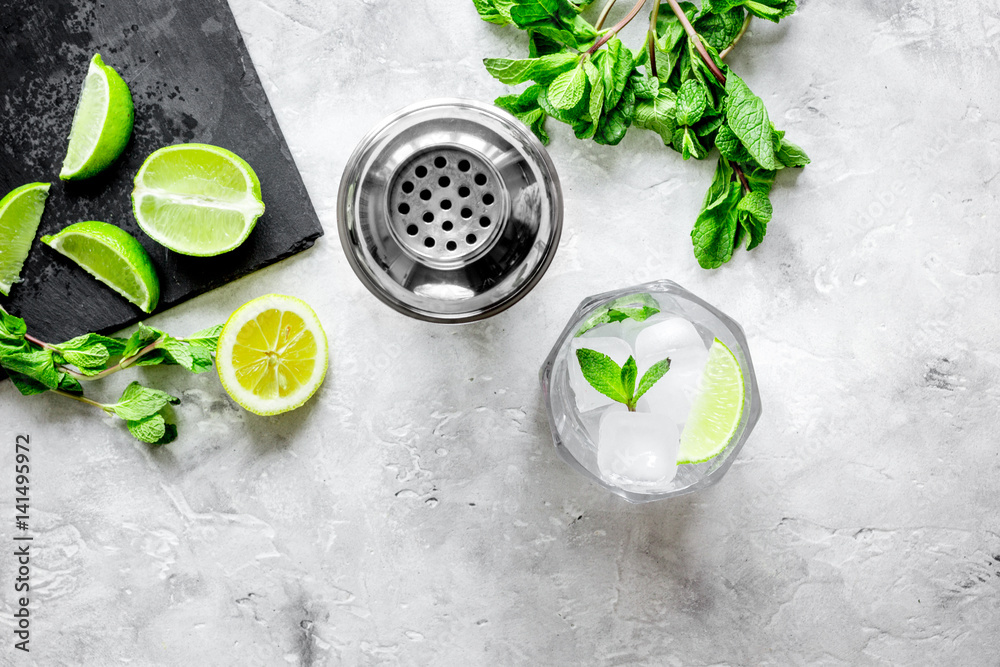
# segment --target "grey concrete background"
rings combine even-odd
[[[152,453],[109,420],[56,396],[21,399],[8,383],[0,387],[0,497],[7,499],[0,525],[0,553],[12,542],[13,435],[33,437],[32,519],[35,541],[32,654],[14,656],[9,629],[0,647],[3,664],[72,665],[992,665],[1000,661],[1000,387],[1000,237],[996,213],[1000,188],[1000,2],[803,0],[799,13],[778,27],[757,21],[730,61],[768,105],[773,118],[814,160],[800,175],[782,174],[774,195],[776,213],[763,246],[710,273],[696,267],[687,237],[713,165],[684,163],[653,135],[635,132],[615,149],[579,142],[553,122],[551,151],[566,193],[566,232],[549,274],[521,304],[488,322],[448,329],[409,320],[378,304],[352,275],[334,233],[336,188],[347,155],[373,122],[412,101],[443,95],[490,100],[503,90],[479,64],[483,56],[522,53],[520,34],[479,22],[470,2],[231,0],[258,71],[327,233],[312,250],[153,318],[151,324],[182,334],[221,320],[245,300],[277,290],[314,303],[332,341],[328,381],[309,405],[284,417],[257,418],[233,406],[212,374],[196,377],[152,368],[138,375],[179,396],[180,441]],[[553,454],[536,377],[538,366],[575,305],[586,295],[656,277],[670,277],[733,315],[746,328],[759,376],[765,415],[727,477],[714,488],[670,502],[632,507],[580,478]],[[11,627],[13,563],[0,559],[3,628]],[[99,392],[113,396],[132,378],[115,376]]]

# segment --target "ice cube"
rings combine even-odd
[[[621,403],[613,402],[608,405],[603,406],[580,414],[580,420],[595,446],[599,439],[599,432],[601,420],[606,413],[614,411],[623,412],[628,412],[627,407]]]
[[[662,312],[651,316],[643,321],[639,321],[629,318],[620,322],[621,331],[619,335],[635,349],[636,340],[639,333],[646,328],[655,324],[672,318],[673,316]]]
[[[611,322],[599,325],[592,328],[579,336],[582,338],[624,338],[621,334],[621,322]]]
[[[632,349],[623,339],[591,336],[574,338],[570,348],[570,353],[568,361],[569,371],[569,382],[574,394],[578,410],[583,413],[614,402],[593,388],[584,377],[576,354],[577,350],[583,348],[591,349],[610,357],[621,367],[632,354]]]
[[[611,483],[626,490],[643,492],[662,489],[668,485],[676,474],[679,445],[679,433],[674,423],[667,416],[651,413],[607,411],[601,419],[598,442],[598,465],[603,477]]]
[[[681,430],[686,422],[693,400],[697,394],[704,366],[708,357],[708,348],[693,324],[681,318],[671,317],[665,320],[654,323],[640,331],[636,339],[635,347],[639,378],[651,366],[665,358],[670,358],[670,370],[643,396],[648,402],[651,412],[668,416]]]

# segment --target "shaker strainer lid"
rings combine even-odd
[[[541,144],[517,119],[500,109],[474,101],[443,99],[415,104],[384,120],[363,139],[348,161],[339,189],[338,224],[341,241],[352,268],[369,290],[388,305],[405,314],[427,321],[457,323],[484,319],[512,305],[537,283],[550,263],[559,241],[562,223],[562,195],[555,169]]]

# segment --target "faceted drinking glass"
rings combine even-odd
[[[610,491],[633,503],[649,502],[689,493],[716,483],[723,477],[750,435],[761,414],[761,404],[754,370],[744,332],[740,325],[719,310],[672,281],[661,280],[592,296],[584,299],[573,314],[541,368],[540,377],[554,443],[560,456],[575,469]],[[719,454],[701,463],[679,465],[673,480],[664,486],[652,490],[629,488],[604,473],[598,463],[598,446],[592,434],[595,428],[584,423],[570,379],[571,364],[578,364],[573,347],[579,333],[607,312],[610,304],[628,301],[631,297],[645,303],[654,302],[661,313],[687,320],[708,346],[716,338],[729,349],[739,365],[743,380],[744,399],[739,422],[731,438]],[[643,327],[642,322],[629,322],[633,330]]]

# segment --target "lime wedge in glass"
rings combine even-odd
[[[250,165],[229,150],[205,144],[178,144],[159,149],[147,158],[135,177],[132,195],[133,212],[140,227],[155,241],[178,253],[196,256],[213,256],[233,250],[248,237],[258,218],[264,211],[259,180]]]
[[[709,351],[708,359],[702,372],[700,392],[695,398],[686,423],[681,435],[677,464],[698,463],[709,460],[723,451],[734,435],[741,420],[745,395],[743,374],[737,360],[728,347],[716,338]]]
[[[41,237],[43,242],[75,262],[93,276],[113,289],[148,314],[157,306],[160,292],[158,279],[148,254],[135,238],[123,230],[107,223],[96,221],[86,221],[70,225],[57,234]]]
[[[59,176],[63,180],[85,179],[95,175],[111,164],[121,153],[127,143],[133,128],[134,107],[128,86],[115,70],[104,64],[99,54],[95,54],[90,63],[72,123],[67,151]]]
[[[0,294],[7,296],[13,284],[20,281],[20,273],[39,225],[50,187],[49,183],[30,183],[14,189],[0,200]]]

